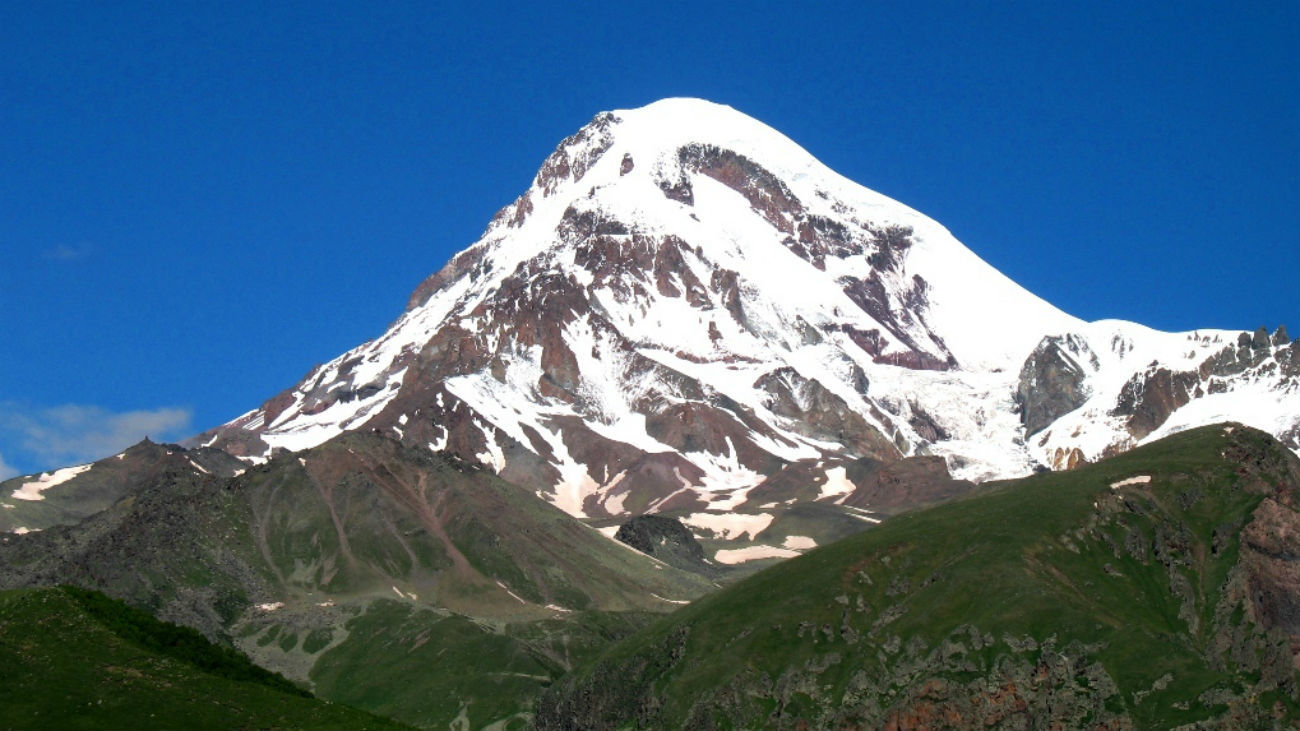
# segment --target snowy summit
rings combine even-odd
[[[1036,297],[989,266],[934,220],[834,173],[781,133],[729,107],[695,99],[666,99],[641,108],[603,113],[555,148],[526,192],[494,216],[482,237],[418,287],[405,313],[382,335],[313,370],[299,384],[198,440],[256,463],[278,448],[300,450],[352,429],[377,429],[405,442],[474,459],[577,516],[625,515],[672,508],[723,513],[770,504],[774,497],[853,502],[869,470],[919,456],[930,469],[973,481],[1022,475],[1038,467],[1067,468],[1189,426],[1229,419],[1264,428],[1300,450],[1300,349],[1284,333],[1205,331],[1171,334],[1124,322],[1082,322]],[[788,492],[793,483],[811,485],[809,496]]]

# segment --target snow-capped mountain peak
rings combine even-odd
[[[1146,437],[1123,410],[1143,410],[1142,386],[1129,384],[1153,362],[1197,369],[1236,333],[1170,335],[1123,323],[1085,323],[1061,312],[1007,279],[926,216],[834,173],[785,136],[731,108],[696,99],[666,99],[639,109],[602,113],[554,149],[528,190],[495,216],[481,238],[418,287],[401,317],[381,336],[312,371],[299,385],[201,439],[248,460],[263,460],[273,448],[302,449],[354,428],[380,429],[408,442],[478,460],[576,515],[626,514],[673,507],[717,511],[759,506],[790,484],[825,485],[837,482],[854,461],[889,463],[907,456],[940,455],[956,475],[976,479],[1024,474],[1038,464],[1093,458]],[[1273,380],[1254,363],[1257,381],[1295,401],[1293,346],[1269,342]],[[1058,426],[1085,413],[1092,415],[1068,431]]]

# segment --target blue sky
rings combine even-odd
[[[52,1],[0,5],[0,474],[33,471],[106,455],[145,435],[174,440],[234,417],[296,381],[308,368],[382,332],[419,281],[476,238],[494,211],[520,193],[554,145],[601,110],[639,106],[665,96],[697,96],[732,105],[782,131],[837,171],[939,219],[977,253],[1031,290],[1081,318],[1127,318],[1166,330],[1300,325],[1300,3],[969,2],[492,4],[408,3],[64,3]]]

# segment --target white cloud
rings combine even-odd
[[[69,404],[46,409],[33,409],[10,403],[0,403],[0,442],[11,455],[22,457],[18,462],[38,464],[40,470],[92,461],[115,454],[148,436],[157,441],[167,441],[183,437],[191,430],[192,412],[188,408],[166,407],[157,409],[114,412],[97,406]]]
[[[0,481],[6,480],[20,474],[20,472],[6,463],[2,455],[0,455]]]

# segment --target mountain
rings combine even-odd
[[[137,483],[148,480],[151,474],[164,466],[201,473],[229,477],[242,472],[248,466],[223,451],[211,448],[187,450],[177,445],[162,445],[146,440],[116,455],[88,464],[74,466],[39,474],[13,478],[0,483],[0,533],[24,534],[58,525],[70,525],[106,509],[128,494]]]
[[[426,727],[463,723],[476,728],[528,714],[534,695],[586,655],[715,587],[700,576],[675,569],[614,541],[474,463],[363,431],[343,435],[297,454],[283,454],[230,478],[215,474],[182,448],[143,444],[126,451],[123,462],[153,454],[153,462],[115,503],[74,525],[59,525],[23,534],[0,534],[0,589],[71,584],[99,591],[245,651],[255,661],[309,687],[319,696]]]
[[[787,561],[705,597],[602,653],[545,694],[536,719],[539,729],[873,728],[894,729],[953,728],[1296,728],[1300,717],[1300,459],[1265,433],[1238,425],[1220,425],[1184,431],[1091,466],[995,485],[966,498],[893,518],[877,528]]]
[[[1236,417],[1300,449],[1300,346],[1278,331],[1161,333],[1123,322],[1085,323],[1060,312],[989,267],[934,221],[834,174],[780,134],[726,107],[676,98],[598,117],[555,149],[526,192],[496,216],[481,239],[416,288],[405,311],[383,335],[311,371],[301,382],[241,417],[179,446],[144,443],[96,463],[0,482],[0,589],[72,584],[102,592],[235,647],[318,695],[423,727],[519,726],[531,722],[536,697],[612,642],[633,634],[722,584],[808,550],[824,559],[915,524],[906,511],[980,492],[988,502],[960,501],[929,516],[972,511],[966,522],[934,522],[916,561],[965,561],[962,545],[991,529],[1066,529],[1087,493],[1081,481],[1113,468],[1036,478],[1039,492],[976,483],[1048,469],[1075,468],[1207,421]],[[1131,551],[1117,571],[1141,578],[1132,591],[1158,586],[1159,570]],[[1226,531],[1239,526],[1248,498],[1188,503],[1223,512]],[[789,598],[775,590],[748,598],[759,615]],[[958,586],[962,598],[997,585],[997,572]],[[1142,467],[1175,483],[1182,467]],[[1187,588],[1169,573],[1181,617]],[[1291,605],[1278,599],[1277,621],[1290,622]],[[1238,673],[1240,687],[1270,689]],[[1114,464],[1142,463],[1139,449]],[[1106,514],[1132,529],[1137,518]],[[1197,626],[1221,628],[1217,613]]]
[[[64,588],[0,591],[0,656],[6,681],[0,684],[0,724],[6,728],[163,729],[295,728],[300,729],[401,729],[409,727],[340,705],[322,702],[228,649],[211,645],[193,630],[159,622],[148,615],[96,593]]]
[[[1300,347],[1284,331],[1162,333],[1125,321],[1082,322],[1042,301],[987,265],[937,222],[837,175],[780,133],[728,107],[691,99],[667,99],[639,109],[603,113],[555,148],[528,189],[495,216],[481,238],[416,288],[405,311],[381,336],[313,369],[301,381],[256,409],[193,440],[257,464],[282,450],[308,449],[346,431],[378,430],[411,446],[479,462],[573,515],[598,521],[664,511],[705,526],[730,513],[778,518],[792,501],[906,507],[933,497],[891,494],[881,472],[929,473],[937,496],[956,494],[961,480],[978,482],[1076,466],[1196,425],[1231,419],[1257,426],[1300,450]]]

